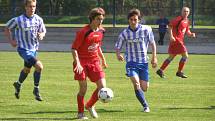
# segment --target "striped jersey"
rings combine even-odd
[[[121,32],[115,45],[115,49],[121,50],[123,46],[124,42],[125,44],[125,56],[126,62],[146,63],[148,62],[147,51],[149,43],[153,43],[154,41],[154,36],[152,30],[152,29],[150,26],[144,25],[139,24],[135,30],[132,30],[129,25],[129,27],[125,29]]]
[[[46,29],[42,18],[35,14],[31,17],[28,17],[24,14],[21,15],[17,17],[13,18],[6,23],[6,27],[7,27],[11,30],[12,34],[12,36],[17,42],[18,47],[21,48],[28,50],[38,50],[39,45],[38,32],[46,32]]]

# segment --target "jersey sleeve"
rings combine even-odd
[[[85,33],[83,33],[80,31],[76,33],[76,35],[75,39],[71,45],[71,49],[76,49],[77,50],[81,45],[84,39],[84,37]]]
[[[182,21],[182,17],[180,16],[179,16],[175,18],[170,21],[169,25],[174,27],[177,26],[180,21],[181,19]]]
[[[9,29],[15,29],[17,27],[16,18],[13,18],[11,19],[7,22],[5,26]]]
[[[123,31],[119,36],[117,42],[115,44],[115,49],[120,50],[121,50],[125,40],[125,34],[124,36]]]
[[[148,28],[149,36],[149,42],[152,43],[154,42],[154,35],[151,27]]]
[[[39,27],[38,32],[42,32],[46,33],[46,28],[42,18],[40,19],[40,23]]]

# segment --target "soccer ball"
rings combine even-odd
[[[113,96],[113,91],[109,88],[104,88],[100,89],[98,93],[98,97],[101,102],[106,103],[110,102],[113,98],[114,94]]]

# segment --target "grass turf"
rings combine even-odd
[[[156,70],[150,67],[150,87],[147,93],[145,94],[151,109],[151,113],[145,113],[141,112],[141,106],[135,96],[132,85],[128,78],[125,75],[124,63],[121,63],[116,60],[115,54],[111,53],[107,53],[105,54],[109,68],[105,70],[106,74],[107,86],[113,90],[114,94],[114,98],[112,102],[105,104],[97,101],[96,108],[100,118],[92,120],[99,121],[143,121],[141,120],[149,121],[211,121],[215,119],[215,80],[214,76],[215,68],[215,55],[190,55],[189,60],[185,67],[185,73],[190,77],[186,79],[182,79],[175,76],[175,73],[180,57],[176,57],[174,61],[169,66],[165,73],[167,78],[163,79],[159,78],[155,73]],[[38,56],[43,63],[44,67],[41,79],[40,87],[44,102],[39,102],[35,100],[32,92],[33,90],[33,84],[32,71],[24,83],[19,100],[15,99],[14,94],[13,82],[18,79],[20,70],[23,66],[23,62],[16,52],[0,52],[0,120],[26,120],[30,121],[37,120],[43,120],[47,121],[52,120],[76,120],[77,109],[76,96],[78,89],[78,82],[73,80],[72,65],[72,57],[71,53],[55,52],[40,52]],[[86,95],[86,99],[89,98],[95,86],[91,81],[88,85],[88,91]],[[159,66],[167,56],[166,54],[158,54]],[[88,112],[85,113],[91,119]]]

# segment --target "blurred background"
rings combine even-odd
[[[45,23],[50,24],[85,24],[89,22],[87,17],[89,10],[95,7],[101,7],[105,9],[106,13],[106,18],[103,24],[127,24],[127,20],[126,16],[128,12],[131,8],[139,8],[145,20],[145,24],[149,24],[151,25],[155,24],[156,19],[158,19],[161,13],[165,15],[168,19],[180,15],[180,11],[183,6],[188,6],[191,10],[190,20],[193,20],[192,24],[197,25],[210,26],[215,25],[215,8],[214,3],[215,5],[215,0],[37,0],[37,14],[43,17]],[[0,0],[0,23],[4,23],[8,21],[12,17],[17,16],[24,12],[23,0]]]

